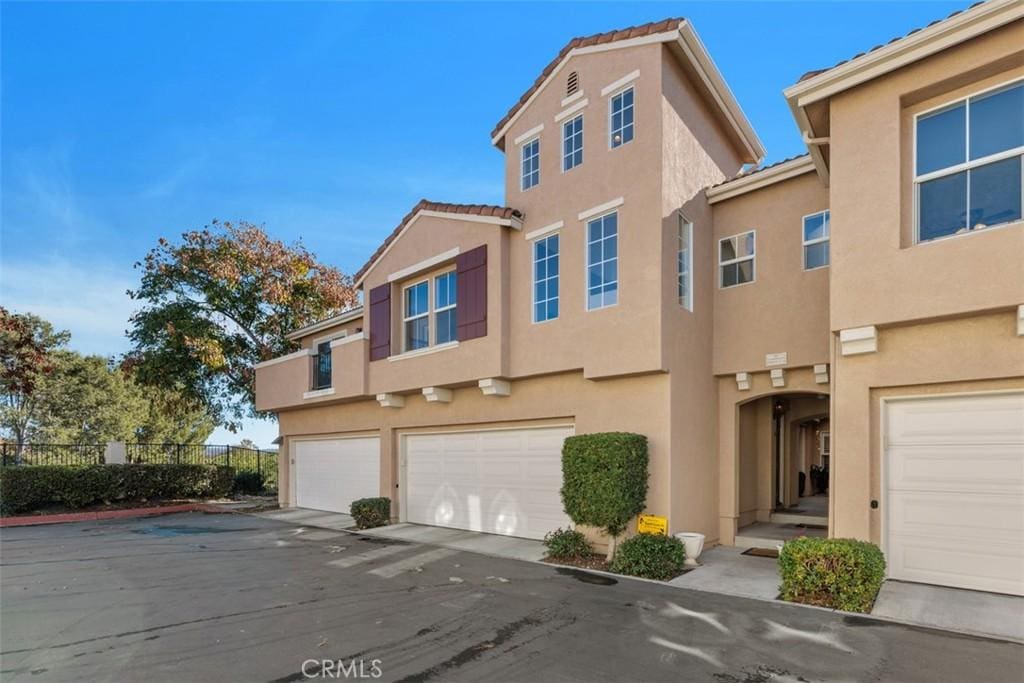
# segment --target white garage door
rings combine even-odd
[[[887,559],[891,578],[1024,596],[1024,392],[896,401],[887,404]]]
[[[380,496],[380,449],[378,437],[333,439],[294,441],[296,507],[348,513],[353,499]]]
[[[537,539],[553,529],[570,525],[561,502],[561,449],[564,438],[573,434],[572,427],[502,430],[407,436],[404,442],[406,521],[417,523]]]

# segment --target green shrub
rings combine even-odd
[[[264,477],[261,473],[256,471],[247,470],[238,472],[234,475],[233,492],[237,494],[248,495],[257,495],[263,491],[265,482]]]
[[[543,542],[547,549],[547,557],[554,559],[578,559],[590,556],[592,552],[590,545],[585,536],[580,532],[573,529],[560,529],[547,533],[544,537]]]
[[[223,497],[231,491],[234,483],[234,469],[222,466],[181,464],[50,466],[17,466],[0,468],[0,510],[4,514],[15,514],[53,505],[62,505],[68,508],[79,508],[98,503],[167,498],[196,498]]]
[[[578,525],[586,525],[604,529],[612,538],[608,557],[613,555],[615,538],[624,531],[629,521],[644,509],[648,484],[648,447],[646,436],[630,433],[610,432],[572,436],[565,439],[562,451],[563,484],[561,494],[565,511],[571,520]]]
[[[778,564],[782,582],[781,591],[783,600],[799,602],[855,612],[869,612],[885,577],[885,559],[880,549],[872,543],[850,539],[832,539],[812,537],[801,537],[785,543],[779,555]]]
[[[680,574],[684,568],[685,554],[685,547],[682,541],[674,537],[650,534],[639,534],[623,542],[616,552],[610,568],[612,572],[658,580],[668,580]]]
[[[355,521],[357,528],[364,529],[388,525],[390,521],[390,499],[386,497],[373,497],[355,500],[351,503],[350,512]]]

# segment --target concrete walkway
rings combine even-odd
[[[365,535],[407,541],[499,557],[530,561],[539,561],[544,557],[545,549],[541,541],[513,537],[405,523],[359,531]]]
[[[1024,642],[1024,597],[1005,595],[945,587],[888,580],[883,584],[871,615],[908,623],[948,630]]]
[[[775,559],[762,557],[741,555],[745,548],[729,546],[717,546],[702,553],[699,558],[700,566],[670,581],[670,585],[704,591],[767,600],[775,600],[779,593],[779,578]]]
[[[346,514],[297,508],[289,508],[264,512],[252,513],[257,516],[284,522],[288,522],[303,526],[308,526],[336,530],[346,530],[355,525],[352,517]]]

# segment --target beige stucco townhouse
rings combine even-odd
[[[490,141],[505,154],[506,207],[419,202],[355,275],[365,306],[291,333],[302,350],[257,366],[257,408],[277,413],[282,440],[281,505],[345,511],[353,498],[390,496],[396,520],[532,538],[569,523],[560,504],[560,446],[566,435],[619,429],[645,434],[650,444],[649,513],[667,517],[670,531],[699,531],[717,543],[757,545],[801,533],[863,538],[882,545],[893,578],[1024,595],[1024,223],[1022,219],[1022,159],[1024,155],[1024,5],[1018,0],[990,0],[824,70],[810,72],[784,91],[808,154],[760,168],[766,150],[689,22],[673,19],[570,41],[497,125]]]

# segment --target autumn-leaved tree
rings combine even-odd
[[[68,342],[70,335],[67,331],[55,331],[50,323],[32,314],[15,314],[0,306],[0,388],[0,430],[18,445],[18,455],[23,444],[31,437],[38,424],[38,387],[55,369],[54,353]]]
[[[202,402],[218,421],[234,429],[242,418],[254,415],[254,364],[295,350],[297,346],[284,335],[295,329],[355,305],[359,298],[350,278],[334,268],[320,263],[301,243],[288,245],[270,238],[263,229],[247,222],[214,224],[182,235],[180,243],[162,239],[137,267],[143,271],[140,287],[128,293],[144,307],[132,316],[129,335],[134,347],[125,360],[142,383],[157,386],[172,382],[189,398]]]

